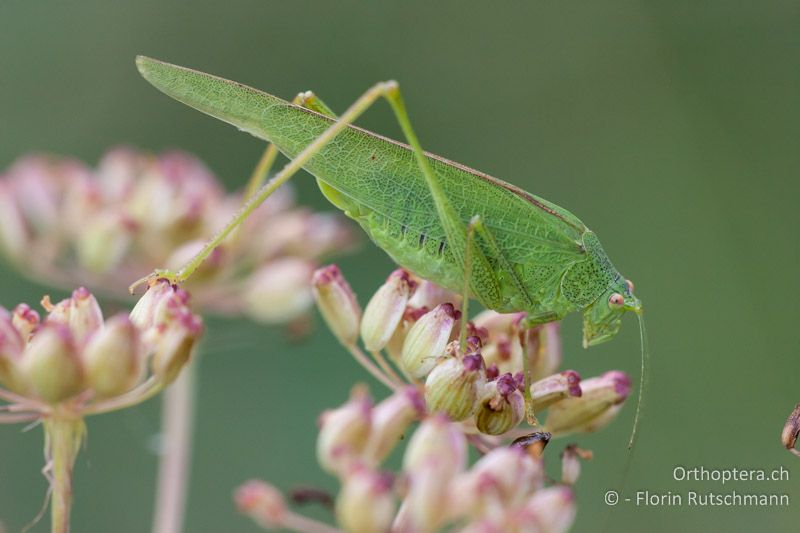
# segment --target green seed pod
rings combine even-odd
[[[440,362],[428,375],[425,384],[425,400],[430,413],[442,412],[451,420],[456,422],[464,420],[471,416],[475,410],[478,397],[478,393],[484,382],[483,363],[480,355],[469,355],[460,360],[456,357],[452,357]]]
[[[525,409],[523,394],[517,389],[517,384],[511,374],[505,374],[486,385],[486,395],[480,404],[475,415],[476,427],[483,433],[491,435],[501,435],[516,427],[523,420]]]

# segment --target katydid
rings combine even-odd
[[[605,253],[596,235],[569,211],[496,178],[422,150],[411,125],[397,82],[380,82],[367,91],[338,119],[323,105],[297,105],[239,83],[145,57],[137,57],[137,65],[144,78],[167,95],[271,143],[291,161],[260,190],[252,195],[234,220],[211,241],[206,249],[177,273],[158,272],[178,282],[185,280],[203,259],[268,196],[302,167],[315,177],[323,195],[363,228],[369,237],[397,263],[421,277],[475,299],[488,308],[503,313],[526,311],[528,325],[558,320],[575,311],[583,312],[583,342],[586,347],[608,341],[618,333],[624,312],[633,311],[640,317],[643,375],[645,348],[641,301],[633,294],[633,284],[619,273]],[[352,125],[353,121],[381,96],[388,100],[406,138],[408,146]]]

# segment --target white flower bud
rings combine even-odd
[[[582,393],[579,374],[572,370],[568,370],[550,376],[531,384],[532,410],[537,413],[557,402],[570,397],[580,397]]]
[[[151,362],[151,372],[166,384],[172,383],[189,360],[196,341],[201,334],[203,329],[201,319],[187,311],[175,320],[165,325],[164,329],[148,336],[154,344],[154,350]]]
[[[529,358],[530,364],[531,379],[535,381],[555,373],[561,365],[563,359],[560,331],[560,322],[550,322],[530,329],[525,332],[525,352]]]
[[[570,488],[565,486],[553,486],[535,492],[529,499],[515,517],[515,525],[526,530],[543,531],[550,533],[560,533],[569,531],[575,518],[576,510],[574,494]]]
[[[253,275],[243,293],[243,297],[248,308],[248,312],[256,319],[262,322],[271,324],[288,322],[299,317],[309,309],[313,302],[313,296],[311,290],[311,280],[313,272],[313,266],[306,260],[293,257],[287,257],[272,261],[261,268]]]
[[[5,255],[14,260],[22,262],[26,259],[26,252],[28,252],[29,236],[25,221],[13,195],[10,184],[4,182],[0,184],[0,247]]]
[[[474,413],[479,393],[485,383],[483,361],[479,354],[466,355],[463,359],[451,357],[439,362],[427,376],[425,384],[425,400],[430,413],[441,412],[453,421],[458,422],[466,419]]]
[[[106,273],[119,266],[132,244],[130,225],[117,213],[105,213],[85,223],[85,227],[77,235],[76,248],[79,264],[92,273]]]
[[[66,324],[69,328],[75,342],[80,346],[92,335],[103,326],[103,315],[97,300],[87,289],[81,287],[72,292],[72,296],[56,305],[47,317],[47,321],[55,321]]]
[[[461,300],[461,296],[454,292],[439,286],[427,280],[421,280],[414,294],[410,299],[408,303],[410,307],[418,308],[425,307],[431,309],[443,303],[451,303],[455,308],[460,308]]]
[[[366,306],[361,324],[361,336],[365,346],[370,351],[378,351],[384,348],[391,338],[402,318],[409,299],[416,288],[416,283],[412,278],[409,273],[399,268],[393,272],[373,296]]]
[[[362,452],[368,440],[372,423],[371,418],[372,402],[365,389],[358,387],[353,390],[349,400],[339,408],[324,412],[320,417],[320,429],[317,440],[317,457],[322,468],[331,473],[340,473],[345,471]]]
[[[27,343],[32,333],[40,325],[40,317],[38,312],[29,307],[27,304],[21,303],[14,308],[12,315],[12,322],[14,326],[19,333],[24,343]]]
[[[448,462],[431,459],[417,466],[414,470],[406,472],[407,476],[408,487],[406,495],[393,527],[393,531],[436,531],[442,525],[450,512],[448,504],[453,473]]]
[[[17,329],[14,325],[11,314],[5,308],[0,308],[0,384],[10,390],[20,394],[25,392],[25,387],[23,379],[21,375],[19,366],[22,359],[25,342]]]
[[[312,278],[313,292],[319,309],[328,326],[340,342],[346,346],[354,345],[358,338],[361,315],[361,310],[354,293],[336,265],[329,265],[315,271]]]
[[[608,424],[614,418],[621,408],[630,391],[631,386],[630,381],[625,373],[618,371],[609,371],[601,376],[581,381],[582,396],[568,398],[555,403],[550,407],[545,426],[554,435],[562,436],[578,432],[590,432],[598,430]]]
[[[395,514],[396,505],[392,490],[393,483],[391,477],[384,473],[374,471],[363,466],[357,466],[350,471],[343,480],[343,485],[336,501],[336,513],[337,521],[348,533],[372,533],[388,531]]]
[[[278,528],[283,525],[288,510],[283,496],[275,487],[260,480],[251,480],[236,489],[234,496],[235,505],[240,512],[248,515],[262,527],[266,529]]]
[[[427,375],[435,366],[438,358],[443,356],[455,323],[461,314],[451,304],[447,303],[438,306],[418,320],[407,334],[400,358],[400,365],[415,378],[421,378]]]
[[[445,416],[431,416],[421,423],[411,438],[405,450],[403,461],[403,469],[411,472],[427,461],[440,461],[447,466],[446,472],[451,476],[462,471],[465,467],[467,459],[467,443],[459,425],[451,422]]]
[[[79,358],[74,349],[74,342],[67,328],[60,324],[51,324],[45,323],[34,334],[26,349],[21,362],[21,373],[34,395],[50,403],[57,403],[78,393],[84,388],[83,371]]]
[[[532,457],[521,448],[498,447],[483,456],[466,472],[457,477],[453,485],[453,493],[460,495],[454,503],[457,514],[480,518],[482,510],[491,502],[499,502],[507,509],[521,504],[532,491],[540,489],[544,485],[545,473],[543,461]]]
[[[90,339],[83,353],[83,360],[86,371],[87,382],[99,398],[105,398],[119,395],[131,389],[141,380],[144,368],[142,362],[143,354],[138,331],[127,316],[123,314],[113,317],[106,322],[105,327]]]
[[[419,391],[414,386],[410,386],[398,391],[375,406],[372,410],[372,425],[368,441],[363,454],[365,460],[377,465],[386,458],[403,436],[410,424],[425,412],[425,403]]]

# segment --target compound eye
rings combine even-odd
[[[634,284],[631,280],[627,279],[626,278],[625,282],[627,286],[628,291],[632,294],[633,293],[635,288]]]
[[[612,308],[621,308],[624,304],[624,297],[618,293],[613,293],[609,298],[609,306]]]

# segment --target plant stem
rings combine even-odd
[[[153,533],[178,533],[182,530],[188,490],[191,458],[194,415],[194,400],[196,384],[196,361],[191,361],[172,385],[166,390],[162,404],[161,431],[161,447],[156,494],[153,528]]]
[[[380,350],[376,351],[370,351],[370,353],[383,371],[392,381],[398,384],[404,384],[403,380],[393,369],[389,364],[384,356]]]
[[[51,474],[51,532],[56,533],[68,533],[70,529],[70,513],[72,501],[72,476],[74,463],[85,434],[85,426],[82,419],[71,415],[55,415],[44,420],[45,438],[45,454]]]
[[[357,345],[349,345],[348,349],[359,364],[363,367],[374,377],[393,391],[397,391],[400,387],[397,383],[395,383],[378,368],[364,353]]]

